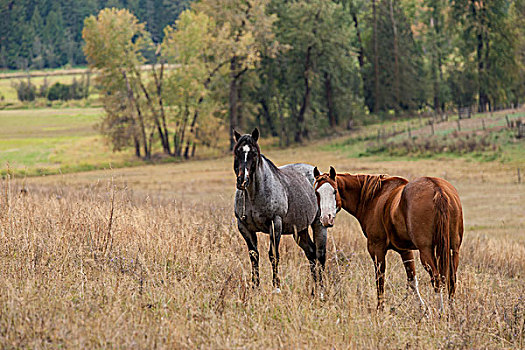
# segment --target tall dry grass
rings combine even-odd
[[[307,259],[291,237],[285,237],[280,246],[282,294],[272,295],[270,263],[267,258],[268,237],[259,235],[259,249],[261,253],[261,288],[254,291],[250,285],[250,267],[247,250],[234,222],[231,197],[206,201],[174,200],[160,191],[135,191],[122,181],[89,182],[73,187],[58,182],[44,184],[1,181],[0,210],[0,348],[9,348],[365,348],[523,348],[525,308],[525,243],[523,219],[514,205],[523,197],[515,195],[516,185],[489,186],[484,190],[468,182],[459,186],[469,219],[461,252],[457,297],[453,308],[440,318],[434,310],[438,305],[427,275],[417,261],[422,296],[432,308],[428,319],[419,309],[415,298],[406,292],[404,270],[397,254],[390,252],[387,258],[386,310],[377,313],[372,263],[365,249],[366,243],[355,219],[339,213],[335,229],[329,230],[328,258],[326,275],[328,295],[324,302],[310,296],[311,283]],[[481,204],[483,196],[496,197],[506,191],[512,193],[495,209]],[[487,219],[487,215],[497,215],[505,221]]]

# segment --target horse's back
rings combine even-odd
[[[302,175],[307,178],[307,179],[313,187],[315,180],[313,173],[314,166],[308,164],[300,163],[296,163],[292,164],[289,164],[279,167],[280,170],[285,173],[294,174],[298,174]]]
[[[426,199],[430,197],[434,198],[436,192],[441,192],[445,194],[452,205],[456,206],[460,205],[458,193],[454,186],[444,179],[435,177],[421,177],[409,182],[408,182],[403,190],[403,196],[407,200]]]
[[[282,174],[282,180],[286,189],[288,197],[288,212],[283,220],[283,233],[293,234],[295,229],[300,230],[307,228],[316,219],[318,212],[318,208],[317,201],[313,187],[315,179],[313,175],[314,166],[307,164],[298,163],[294,164],[290,164],[278,167]]]

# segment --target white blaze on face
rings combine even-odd
[[[249,172],[248,174],[248,169],[246,167],[247,160],[248,154],[250,150],[250,147],[248,145],[244,145],[242,149],[244,153],[245,157],[245,167],[244,180],[245,182],[248,180]]]
[[[320,186],[317,190],[320,200],[321,217],[320,218],[321,222],[324,226],[333,225],[336,214],[336,200],[334,192],[334,188],[329,183],[325,183]]]
[[[244,145],[242,149],[245,154],[245,162],[247,161],[247,157],[250,150],[250,147],[248,145]]]

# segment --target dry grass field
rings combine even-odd
[[[525,184],[516,184],[516,167],[494,162],[477,163],[458,159],[385,162],[346,158],[342,153],[317,151],[319,145],[265,153],[279,165],[289,162],[303,161],[318,165],[323,171],[332,164],[340,171],[394,174],[412,178],[422,175],[445,177],[457,187],[464,206],[465,233],[458,276],[459,282],[456,303],[441,318],[435,313],[437,303],[427,275],[417,261],[422,296],[432,307],[429,317],[424,316],[412,295],[407,295],[402,261],[394,252],[387,255],[386,309],[377,313],[372,261],[366,252],[366,242],[355,219],[342,212],[338,215],[335,227],[329,230],[326,276],[328,295],[324,302],[310,296],[311,281],[306,257],[290,236],[281,240],[281,265],[282,294],[272,294],[270,264],[267,257],[268,237],[259,234],[259,248],[261,255],[261,288],[254,290],[250,287],[250,266],[247,250],[234,222],[233,211],[234,179],[231,158],[195,162],[2,181],[0,198],[0,348],[374,348],[469,348],[482,349],[523,348],[525,344]]]

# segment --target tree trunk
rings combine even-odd
[[[286,123],[284,119],[283,110],[279,97],[277,97],[277,101],[278,111],[281,127],[281,133],[279,143],[282,148],[283,145],[282,143],[284,140],[286,147],[288,147],[290,143],[289,136],[286,129]]]
[[[125,80],[128,94],[128,99],[130,103],[132,108],[134,107],[137,113],[138,120],[139,120],[140,131],[143,141],[144,153],[145,159],[149,159],[151,154],[148,148],[148,139],[146,133],[146,129],[142,112],[135,98],[134,93],[128,79],[126,72],[122,72],[123,76]]]
[[[185,159],[189,159],[189,152],[190,144],[190,140],[188,139],[186,143],[186,144],[183,156]]]
[[[433,40],[432,70],[433,88],[434,99],[433,97],[434,111],[440,115],[444,109],[444,101],[441,100],[441,86],[443,82],[442,55],[440,41],[442,33],[442,22],[444,21],[442,3],[438,1],[439,2],[433,3],[433,13],[432,20],[434,32],[433,30],[434,37]]]
[[[377,15],[376,0],[372,0],[373,24],[373,53],[374,75],[374,111],[372,112],[377,112],[379,108],[379,66],[378,53],[377,30]]]
[[[166,120],[166,116],[163,102],[162,93],[162,88],[164,73],[165,64],[162,61],[160,69],[159,77],[158,78],[156,72],[153,67],[154,76],[157,90],[157,95],[160,109],[161,129],[163,129],[163,139],[164,137],[163,148],[164,152],[171,155],[171,148],[169,138],[169,130],[167,126]]]
[[[262,109],[262,113],[261,113],[266,121],[270,130],[272,136],[278,136],[275,126],[270,113],[268,103],[267,105],[266,99],[262,98],[260,102]]]
[[[325,72],[324,75],[325,94],[328,112],[329,125],[333,128],[338,124],[338,119],[333,100],[333,91],[332,87],[331,80],[329,73]]]
[[[489,35],[488,31],[490,30],[490,26],[484,30],[484,44],[485,48],[484,55],[484,74],[482,82],[482,89],[480,89],[480,101],[482,100],[484,101],[484,105],[489,107],[485,107],[485,111],[491,111],[493,107],[491,99],[489,95],[490,91],[489,89],[489,85],[487,80],[489,76],[490,68],[490,62],[489,58],[490,52],[490,40],[488,36]],[[486,4],[484,4],[482,8],[482,15],[485,20],[487,13]]]
[[[487,97],[484,88],[483,79],[484,81],[484,61],[483,54],[484,40],[483,36],[484,20],[482,16],[479,19],[477,9],[477,1],[471,0],[471,11],[475,20],[479,22],[479,27],[476,34],[477,41],[476,52],[477,63],[478,77],[477,75],[478,85],[479,102],[478,111],[481,112],[485,112],[486,110]]]
[[[235,56],[231,61],[230,66],[230,74],[231,82],[230,80],[229,102],[230,124],[230,150],[233,150],[235,143],[233,131],[234,129],[238,128],[238,117],[237,113],[238,113],[237,105],[238,101],[237,102],[238,97],[236,71],[237,67],[236,58]]]
[[[135,151],[136,156],[139,158],[141,157],[140,144],[139,140],[136,135],[133,135],[133,136]]]
[[[154,106],[152,98],[149,93],[141,78],[141,74],[140,70],[134,69],[134,72],[137,78],[137,81],[146,99],[147,103],[152,115],[154,123],[157,128],[163,149],[164,153],[170,154],[170,148],[168,138],[167,140],[168,135],[162,127],[161,123],[160,118],[157,111]],[[156,66],[152,65],[152,70],[154,78],[158,92],[159,87],[162,83],[159,79],[156,73],[155,67]],[[161,96],[158,96],[160,100],[161,103]]]
[[[358,23],[357,13],[356,12],[354,7],[352,6],[350,12],[351,10],[351,15],[353,20],[357,38],[358,44],[358,60],[361,73],[363,71],[364,63],[364,54],[361,36],[360,29]]]
[[[149,160],[150,158],[151,160],[152,148],[153,141],[154,135],[154,133],[153,128],[149,136],[149,142],[146,143],[146,154],[145,159]]]
[[[303,139],[308,133],[306,129],[305,115],[310,103],[311,91],[309,80],[310,69],[311,61],[311,56],[312,46],[308,46],[306,54],[305,63],[304,79],[305,91],[299,112],[297,116],[297,127],[295,135],[295,142],[302,143]]]
[[[182,146],[184,143],[185,136],[185,132],[187,124],[189,117],[189,108],[186,101],[186,104],[183,122],[182,124],[180,136],[180,141],[179,152],[177,155],[177,156],[181,156]]]
[[[394,13],[392,0],[389,1],[390,11],[390,15],[392,24],[393,34],[393,39],[394,61],[394,83],[395,109],[397,112],[400,108],[401,103],[400,98],[400,93],[399,82],[400,78],[399,73],[399,58],[398,43],[398,39],[397,28]]]
[[[243,82],[239,75],[237,82],[237,95],[238,93],[237,100],[237,127],[241,130],[245,130],[246,127],[245,122],[243,118],[242,101],[242,84]]]
[[[86,83],[84,89],[84,97],[86,100],[89,96],[90,82],[91,75],[91,71],[88,70],[86,74]]]
[[[363,84],[365,88],[367,87],[366,74],[364,74],[364,52],[360,29],[357,16],[357,12],[354,6],[352,1],[351,3],[351,9],[350,7],[351,14],[354,24],[358,45],[358,61]],[[347,129],[351,130],[353,127],[353,121],[351,115],[349,121],[348,119]]]

